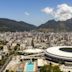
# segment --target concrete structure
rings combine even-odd
[[[32,54],[38,53],[42,53],[44,51],[41,49],[27,49],[23,51],[25,52],[23,53],[34,53]]]
[[[37,60],[38,66],[39,67],[44,66],[44,60],[43,59],[39,59]]]
[[[58,62],[65,62],[63,63],[68,62],[72,62],[72,51],[71,53],[72,50],[72,46],[59,46],[55,47],[51,47],[47,49],[46,48],[45,54],[46,58],[53,61]],[[71,49],[70,51],[66,49]]]
[[[3,48],[3,52],[5,52],[5,54],[9,53],[9,51],[6,45],[4,45]]]

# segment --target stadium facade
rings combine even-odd
[[[56,47],[51,47],[46,49],[45,51],[45,55],[46,59],[50,60],[51,61],[57,62],[60,63],[58,62],[63,63],[68,62],[72,62],[72,46],[58,46]]]

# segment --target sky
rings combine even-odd
[[[72,18],[72,0],[0,0],[0,18],[6,18],[15,20],[19,21],[23,21],[34,25],[39,26],[39,25],[44,23],[49,20],[53,19],[60,20],[66,20]]]

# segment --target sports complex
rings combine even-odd
[[[60,63],[68,62],[72,62],[72,46],[59,46],[55,47],[51,47],[46,49],[45,51],[45,55],[46,59],[56,62],[62,62]]]

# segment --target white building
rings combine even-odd
[[[20,44],[20,50],[24,50],[26,48],[26,44]]]
[[[3,52],[5,52],[5,54],[9,53],[8,47],[5,45],[3,47]]]

